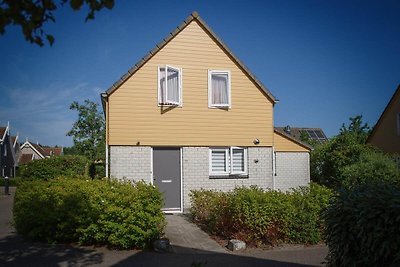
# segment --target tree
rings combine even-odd
[[[50,45],[52,45],[54,41],[53,35],[46,33],[43,29],[44,24],[50,21],[55,22],[55,17],[53,12],[59,7],[62,7],[69,3],[70,7],[76,12],[86,5],[89,10],[85,22],[94,18],[94,13],[103,9],[103,8],[112,9],[114,6],[114,0],[2,0],[0,3],[0,34],[4,35],[6,26],[13,25],[20,26],[23,34],[28,42],[36,44],[40,46],[44,46],[43,38],[45,37]]]
[[[382,179],[390,181],[398,180],[398,170],[395,166],[393,159],[367,144],[365,142],[370,130],[367,124],[362,122],[362,116],[350,117],[350,124],[346,127],[344,123],[339,134],[330,140],[318,146],[311,152],[310,169],[312,180],[332,188],[338,188],[343,186],[350,187],[360,183],[364,183],[369,181]]]
[[[67,136],[73,136],[74,147],[79,154],[87,156],[90,159],[94,161],[99,160],[104,160],[105,156],[105,122],[102,113],[98,109],[98,104],[93,102],[89,100],[85,100],[82,105],[75,101],[70,105],[70,109],[78,111],[78,120],[74,123],[72,128],[67,134]]]
[[[363,124],[362,119],[362,115],[357,115],[357,116],[349,118],[350,122],[349,126],[347,126],[343,123],[341,128],[340,130],[340,134],[349,134],[353,136],[360,144],[364,144],[366,141],[371,131],[371,130],[367,123]]]

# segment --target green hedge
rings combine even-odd
[[[351,190],[341,190],[338,195],[334,198],[325,213],[326,223],[326,242],[329,247],[328,265],[333,266],[400,266],[400,186],[395,184],[384,182],[377,182],[362,185]]]
[[[206,190],[192,191],[191,196],[192,204],[191,213],[193,220],[212,234],[225,238],[238,238],[254,245],[268,244],[273,245],[283,242],[314,244],[322,241],[323,227],[323,222],[320,215],[322,210],[326,207],[332,194],[331,190],[316,184],[311,184],[310,187],[304,187],[294,190],[289,193],[284,193],[276,191],[265,191],[256,187],[244,188],[237,188],[230,192],[226,193],[215,191]]]
[[[14,206],[14,222],[18,233],[32,239],[46,241],[50,243],[57,242],[76,242],[83,244],[107,245],[112,247],[125,249],[134,248],[145,248],[151,241],[160,237],[164,226],[164,216],[161,211],[162,205],[162,195],[154,186],[139,182],[133,185],[127,182],[100,180],[92,180],[65,178],[58,178],[47,181],[39,180],[21,182],[16,192]]]
[[[44,159],[32,161],[19,167],[19,176],[23,178],[34,178],[46,180],[54,178],[61,176],[68,177],[75,177],[81,175],[89,175],[88,170],[91,163],[83,156],[70,155],[68,156],[56,156]]]

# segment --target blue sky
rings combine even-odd
[[[77,117],[77,113],[68,109],[72,101],[82,102],[86,98],[100,103],[99,93],[106,90],[132,66],[186,18],[193,10],[197,10],[204,20],[280,101],[275,108],[275,126],[321,127],[329,137],[337,134],[342,123],[347,121],[350,116],[361,114],[370,125],[374,125],[400,82],[400,1],[394,1],[234,1],[185,0],[153,1],[117,1],[113,10],[98,13],[95,20],[85,23],[85,11],[74,12],[67,8],[60,8],[56,13],[56,23],[46,24],[45,29],[56,37],[54,45],[40,48],[24,41],[20,28],[8,27],[4,36],[0,36],[1,63],[0,68],[0,124],[5,125],[9,120],[13,134],[18,131],[22,142],[26,139],[46,145],[72,146],[72,138],[65,136]]]

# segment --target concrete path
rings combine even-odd
[[[103,247],[68,245],[55,245],[33,242],[18,236],[12,226],[12,208],[15,188],[11,188],[11,195],[4,196],[4,188],[0,186],[0,266],[119,266],[164,266],[168,267],[179,266],[219,267],[224,266],[236,267],[243,266],[301,267],[312,266],[323,266],[322,262],[327,254],[327,247],[320,246],[305,247],[301,246],[272,250],[250,249],[239,252],[231,252],[220,246],[206,234],[193,224],[187,221],[183,215],[166,215],[167,223],[166,234],[170,239],[173,249],[173,253],[159,253],[152,251],[124,250],[116,251]]]
[[[194,224],[188,221],[187,217],[183,215],[177,214],[174,215],[168,214],[166,216],[167,225],[165,231],[166,237],[170,240],[170,244],[174,253],[198,254],[226,253],[228,253],[228,250],[219,245],[216,241],[210,238],[207,234]]]

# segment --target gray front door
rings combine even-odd
[[[180,148],[153,148],[153,177],[154,185],[157,186],[164,196],[164,210],[181,210],[181,163]]]

